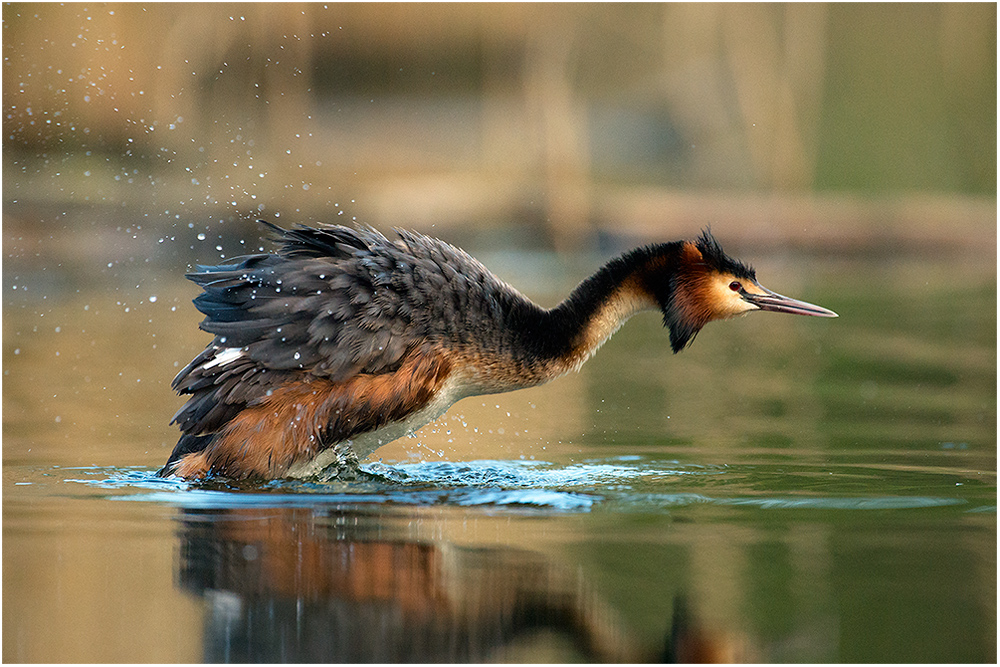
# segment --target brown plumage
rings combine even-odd
[[[200,326],[216,338],[177,375],[172,387],[191,397],[174,417],[183,434],[160,474],[196,478],[215,473],[233,478],[334,477],[349,458],[367,456],[378,447],[436,418],[461,397],[507,391],[540,384],[580,367],[632,314],[644,309],[660,309],[675,353],[687,346],[706,323],[757,310],[835,317],[831,311],[772,293],[758,284],[753,269],[725,255],[717,241],[706,230],[697,241],[680,241],[641,247],[609,262],[553,309],[543,309],[497,278],[470,255],[441,241],[400,229],[394,242],[375,231],[334,226],[285,230],[265,222],[281,245],[277,253],[249,255],[227,265],[200,268],[188,277],[204,289],[193,303],[206,317]]]

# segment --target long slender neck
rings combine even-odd
[[[513,323],[520,348],[555,376],[579,367],[616,331],[634,314],[642,310],[660,308],[665,299],[669,299],[670,281],[662,279],[673,272],[678,260],[681,243],[672,243],[639,248],[611,261],[578,285],[564,301],[554,308],[547,310],[525,305]]]

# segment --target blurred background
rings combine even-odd
[[[87,259],[137,251],[111,232],[121,225],[186,233],[190,222],[196,234],[260,216],[286,216],[287,221],[340,221],[344,215],[383,228],[395,225],[452,233],[453,227],[515,230],[505,243],[570,250],[594,248],[606,232],[664,238],[693,235],[700,226],[725,224],[725,236],[763,245],[798,243],[852,250],[896,241],[982,248],[987,233],[995,247],[996,135],[996,8],[993,3],[893,4],[234,4],[70,5],[13,3],[3,6],[3,182],[5,259],[19,263],[38,259],[10,247],[72,221],[90,234]],[[81,245],[49,240],[45,248],[73,266]]]

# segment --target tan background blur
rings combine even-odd
[[[452,227],[472,223],[535,231],[529,242],[570,250],[590,246],[601,229],[662,238],[732,221],[725,234],[764,243],[876,244],[900,234],[921,243],[955,243],[956,224],[980,243],[995,219],[996,153],[996,4],[293,4],[14,4],[3,6],[3,143],[5,232],[30,233],[35,224],[55,221],[68,205],[96,209],[94,225],[116,225],[141,211],[146,227],[200,225],[282,214],[286,220],[342,221],[345,215],[377,226]]]

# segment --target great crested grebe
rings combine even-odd
[[[160,474],[193,479],[212,474],[236,479],[298,477],[331,479],[384,444],[433,421],[462,397],[502,392],[538,385],[579,368],[631,315],[646,309],[660,309],[675,353],[687,346],[706,323],[759,310],[836,318],[833,311],[771,292],[758,284],[753,268],[727,256],[707,229],[697,240],[647,245],[615,258],[579,285],[558,307],[543,309],[498,278],[467,253],[446,243],[412,231],[396,230],[398,240],[390,240],[374,229],[337,226],[281,228],[262,220],[276,235],[279,251],[236,258],[235,263],[201,268],[187,277],[205,290],[193,302],[206,317],[199,326],[216,338],[175,377],[172,386],[178,393],[192,395],[172,419],[183,433]]]

